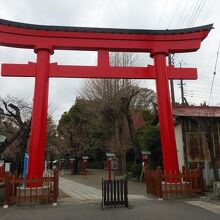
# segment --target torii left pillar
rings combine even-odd
[[[49,74],[50,60],[50,56],[54,51],[48,47],[43,46],[35,48],[35,52],[37,55],[36,71],[35,84],[34,97],[33,104],[32,117],[31,132],[29,150],[29,159],[30,157],[28,168],[28,179],[35,178],[41,178],[43,175],[44,153],[45,151],[46,134],[47,114],[48,102]],[[34,186],[41,185],[40,181],[39,183],[33,183]],[[33,134],[34,131],[34,136]]]

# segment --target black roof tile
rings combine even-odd
[[[175,29],[157,30],[137,29],[129,29],[109,28],[103,28],[85,27],[81,27],[61,26],[41,25],[23,23],[0,19],[0,25],[4,25],[9,26],[21,28],[36,30],[56,31],[77,32],[103,33],[124,34],[137,34],[146,35],[150,34],[157,35],[161,35],[180,34],[189,33],[205,31],[206,30],[210,30],[213,28],[213,24],[210,24],[202,26],[190,28],[180,29]]]

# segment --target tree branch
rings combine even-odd
[[[3,100],[2,101],[4,106],[6,110],[12,118],[14,116],[13,112],[11,112],[8,108],[8,107],[7,103]]]

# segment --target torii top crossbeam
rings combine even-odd
[[[212,28],[212,24],[204,26],[193,28],[173,30],[154,30],[120,29],[97,28],[79,27],[52,26],[27,24],[3,20],[0,19],[0,45],[12,47],[33,49],[37,55],[36,63],[20,64],[2,64],[2,76],[30,76],[35,77],[35,86],[30,143],[29,150],[29,162],[28,177],[41,177],[43,173],[43,169],[45,138],[47,110],[49,77],[100,78],[123,78],[146,79],[155,79],[156,81],[161,137],[164,167],[168,171],[174,171],[178,170],[178,164],[170,100],[169,92],[168,79],[197,79],[197,72],[195,68],[176,68],[166,65],[166,56],[170,53],[178,53],[195,51],[199,49],[202,40],[206,38],[209,32]],[[85,66],[59,65],[56,63],[50,63],[50,56],[56,50],[73,50],[98,51],[98,57],[97,66]],[[154,61],[154,66],[138,67],[114,67],[109,64],[109,51],[128,52],[149,52]]]
[[[171,53],[195,51],[200,47],[200,42],[205,38],[212,27],[212,24],[194,28],[170,30],[149,30],[127,29],[100,28],[78,27],[54,26],[36,25],[14,22],[0,19],[0,27],[1,45],[5,45],[13,47],[23,48],[36,49],[43,45],[52,47],[50,49],[69,50],[91,50],[95,51],[104,49],[112,51],[146,52],[152,52],[155,48],[155,47],[167,49]]]

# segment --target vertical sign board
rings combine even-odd
[[[28,160],[29,158],[28,153],[26,153],[24,154],[23,165],[23,175],[21,175],[25,178],[27,176],[28,170]]]

